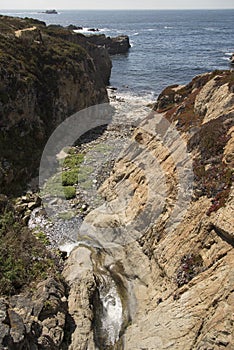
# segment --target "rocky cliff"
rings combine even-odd
[[[66,40],[61,36],[52,34],[52,30],[46,27],[44,23],[31,19],[20,19],[0,16],[0,126],[1,130],[0,137],[0,184],[2,193],[12,194],[20,191],[25,183],[33,176],[37,174],[40,155],[47,140],[54,128],[75,112],[89,106],[108,101],[107,93],[105,87],[109,80],[111,69],[111,61],[106,50],[90,44],[84,40],[82,46],[77,43]]]
[[[155,111],[135,131],[132,142],[115,166],[113,173],[100,190],[108,203],[89,214],[85,220],[85,225],[82,233],[89,236],[93,246],[74,250],[68,260],[64,272],[64,276],[70,287],[68,302],[69,311],[76,325],[72,335],[70,349],[96,349],[138,349],[232,349],[234,345],[233,330],[233,285],[234,281],[233,270],[234,257],[233,244],[233,205],[234,123],[233,72],[224,71],[211,73],[196,77],[188,86],[172,86],[163,91],[154,107]],[[109,273],[115,282],[122,300],[122,328],[114,342],[104,334],[108,332],[107,319],[95,323],[95,290],[99,291],[99,303],[105,305],[100,287],[100,270],[104,276]],[[108,306],[106,311],[109,316]]]
[[[234,73],[229,71],[217,71],[196,77],[186,86],[172,85],[163,91],[149,116],[135,129],[131,142],[118,159],[111,175],[100,188],[100,193],[105,200],[104,204],[87,215],[79,233],[80,246],[73,250],[66,262],[63,272],[63,279],[50,278],[22,294],[7,298],[1,298],[0,329],[2,349],[73,349],[77,350],[92,349],[119,350],[123,349],[146,350],[165,349],[232,349],[234,345],[233,330],[233,283],[234,244],[233,217],[234,202],[233,183],[234,145]]]

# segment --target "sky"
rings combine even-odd
[[[95,0],[30,0],[0,0],[0,9],[70,9],[196,9],[217,9],[234,8],[234,0],[142,0],[103,0],[99,1]]]

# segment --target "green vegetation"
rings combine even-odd
[[[73,153],[75,152],[70,150],[69,152],[73,152],[67,156],[61,163],[63,167],[64,168],[68,168],[73,169],[79,167],[79,165],[83,162],[84,158],[84,155],[82,154]]]
[[[61,174],[58,173],[48,179],[42,192],[42,196],[48,196],[46,195],[57,197],[64,197],[64,189],[62,185],[62,183]]]
[[[74,170],[64,171],[62,174],[62,185],[65,186],[72,186],[76,184],[77,184],[78,180],[78,174],[76,169],[72,169]]]
[[[62,166],[64,170],[61,173],[58,169],[58,173],[49,178],[41,194],[44,196],[51,195],[49,196],[59,197],[63,198],[64,197],[68,200],[76,197],[76,189],[75,184],[76,186],[79,180],[79,176],[82,176],[82,179],[87,179],[87,171],[90,171],[90,167],[80,167],[84,159],[84,155],[75,152],[75,150],[71,149],[68,155],[64,160],[60,161],[60,166]]]
[[[63,185],[62,181],[62,177],[64,174],[59,173],[49,178],[41,194],[43,195],[41,196],[48,196],[59,197],[63,198],[64,197],[68,200],[74,198],[76,194],[76,190],[74,186],[71,186]],[[76,178],[77,180],[77,175]]]
[[[4,207],[0,207],[0,288],[0,295],[10,295],[18,293],[31,284],[52,275],[57,274],[59,266],[58,266],[56,258],[46,250],[46,245],[48,244],[48,240],[42,232],[35,235],[26,227],[22,224],[18,218],[14,213],[13,208],[8,202]]]
[[[48,238],[44,232],[42,231],[38,231],[34,234],[36,238],[37,239],[43,244],[47,246],[51,243],[50,242]]]
[[[74,186],[65,186],[64,189],[64,194],[66,199],[68,200],[70,199],[75,198],[76,194],[76,190]]]

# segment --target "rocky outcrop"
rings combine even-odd
[[[1,57],[0,64],[0,126],[1,130],[0,139],[0,186],[3,193],[13,194],[21,191],[23,186],[32,176],[36,175],[42,150],[52,131],[66,118],[86,107],[108,101],[105,85],[108,83],[111,69],[111,62],[106,50],[97,46],[88,43],[81,45],[77,42],[69,42],[57,33],[56,37],[51,34],[51,30],[46,27],[44,23],[34,20],[26,20],[0,16],[0,26],[5,29],[1,31],[0,40]],[[67,30],[69,36],[71,31]]]
[[[97,74],[99,74],[99,79],[102,79],[105,85],[108,85],[110,77],[111,72],[112,64],[107,48],[97,42],[93,42],[89,40],[89,36],[86,36],[80,33],[75,33],[71,28],[64,28],[60,26],[51,25],[47,27],[47,32],[52,36],[57,38],[61,38],[64,40],[77,44],[85,49],[89,54],[91,58],[92,58],[97,70]]]
[[[163,110],[163,114],[153,113],[135,131],[132,142],[116,164],[112,175],[103,185],[100,190],[107,203],[87,215],[84,226],[80,233],[88,237],[92,252],[85,248],[74,250],[67,262],[64,275],[74,292],[71,296],[70,307],[72,314],[80,316],[75,322],[77,327],[72,336],[72,344],[79,344],[81,350],[94,342],[90,319],[94,319],[93,309],[95,305],[90,295],[97,286],[97,280],[92,277],[91,269],[96,274],[95,268],[91,261],[95,251],[102,252],[101,267],[118,270],[118,275],[125,280],[125,288],[128,292],[129,299],[122,298],[122,307],[127,303],[131,318],[120,333],[122,342],[111,346],[107,349],[200,349],[232,349],[234,344],[233,331],[233,277],[232,268],[234,260],[233,239],[233,193],[232,176],[233,142],[233,72],[217,72],[198,77],[185,87],[173,86],[161,94],[155,109]],[[194,192],[187,196],[192,187],[186,181],[192,181],[192,177],[186,177],[190,170],[191,160],[194,179]],[[77,332],[79,324],[85,324],[86,343]],[[82,312],[72,301],[81,297],[86,306]],[[85,285],[85,279],[91,288],[79,290],[80,284]],[[186,146],[185,157],[181,156],[184,141]],[[71,276],[77,276],[76,284]],[[89,299],[89,306],[85,303]],[[89,310],[89,315],[84,314]]]
[[[108,51],[110,55],[123,54],[128,52],[131,46],[129,41],[129,37],[125,35],[123,35],[116,37],[107,37],[103,34],[101,35],[93,35],[87,36],[87,40],[92,43],[106,48]]]
[[[65,286],[63,282],[50,278],[38,285],[35,292],[31,294],[17,295],[8,300],[3,298],[0,299],[0,306],[1,310],[0,319],[0,339],[1,349],[62,349],[67,349],[66,341],[69,341],[70,332],[72,329],[73,320],[69,318]]]

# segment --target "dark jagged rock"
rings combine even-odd
[[[103,34],[99,35],[92,35],[87,37],[87,40],[92,43],[101,46],[105,47],[108,51],[110,55],[121,54],[127,53],[129,50],[131,46],[129,41],[129,37],[125,35],[123,35],[116,37],[107,37]]]
[[[57,349],[66,348],[67,334],[65,334],[68,320],[72,325],[68,313],[68,308],[66,296],[66,287],[61,281],[50,278],[45,281],[38,284],[36,291],[32,294],[16,295],[8,299],[0,298],[0,349]]]
[[[58,14],[58,12],[54,9],[52,10],[47,10],[42,13],[49,14]]]
[[[84,27],[74,25],[72,24],[71,24],[66,27],[66,28],[70,30],[82,30],[83,28]]]
[[[93,32],[99,32],[99,29],[97,28],[89,28],[88,31]]]

